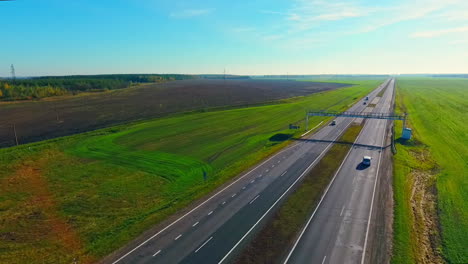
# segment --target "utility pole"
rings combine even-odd
[[[226,68],[224,68],[223,78],[224,82],[224,85],[226,85]]]
[[[59,116],[59,112],[58,112],[56,103],[54,101],[54,110],[56,115],[56,119],[59,124],[60,121]]]
[[[13,123],[13,128],[15,137],[16,145],[18,146],[19,145],[18,140],[16,129],[15,123]]]
[[[12,63],[10,69],[11,67],[11,75],[12,81],[15,81],[16,77],[14,65]]]

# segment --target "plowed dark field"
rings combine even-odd
[[[20,144],[48,139],[87,131],[127,122],[164,116],[174,113],[197,110],[204,110],[215,107],[251,105],[297,96],[301,96],[342,87],[350,84],[289,81],[282,80],[192,80],[176,81],[168,83],[147,85],[109,92],[63,98],[50,98],[45,100],[14,103],[0,103],[0,147],[14,146],[15,140],[13,127],[14,123]]]

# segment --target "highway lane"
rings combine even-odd
[[[365,253],[370,225],[370,217],[374,202],[375,190],[381,158],[382,149],[387,127],[387,120],[368,119],[354,146],[343,163],[321,204],[309,219],[308,223],[293,247],[284,263],[364,263]],[[392,95],[394,91],[394,80],[392,79],[389,86],[375,108],[374,112],[388,112],[391,108]],[[372,156],[372,163],[370,167],[360,165],[363,156]],[[364,147],[357,144],[375,146],[379,147]]]
[[[147,236],[142,242],[130,247],[125,248],[115,255],[105,260],[105,263],[216,263],[222,259],[238,242],[272,207],[300,177],[309,166],[319,160],[331,145],[327,142],[315,142],[301,141],[291,145],[265,161],[220,190],[212,196],[201,202],[191,210],[155,233]],[[325,126],[309,138],[332,141],[339,137],[352,121],[351,119],[337,118],[337,126]],[[363,111],[365,107],[361,101],[351,107],[348,111]],[[385,82],[368,95],[371,101],[380,90],[384,88]]]

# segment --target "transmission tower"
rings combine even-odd
[[[16,79],[15,70],[14,66],[15,65],[11,64],[11,77],[13,81]]]

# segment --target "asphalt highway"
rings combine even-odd
[[[213,263],[228,262],[266,218],[277,209],[279,202],[288,195],[308,170],[312,168],[328,150],[332,144],[354,120],[350,118],[336,118],[337,124],[333,126],[325,126],[312,135],[303,137],[314,141],[301,140],[294,143],[237,178],[227,185],[221,188],[212,195],[199,202],[192,209],[162,228],[147,235],[137,243],[132,243],[104,260],[105,263],[201,263],[206,264]],[[368,95],[371,102],[388,83],[388,80]],[[361,100],[347,110],[351,111],[365,111],[366,107]],[[378,138],[374,141],[362,141],[365,143],[378,144]],[[372,167],[362,172],[367,172],[376,169]],[[358,179],[359,183],[367,177],[363,176]],[[356,170],[353,166],[347,169]],[[368,133],[374,138],[373,132]]]
[[[371,224],[370,218],[374,203],[377,178],[381,161],[382,148],[388,147],[383,145],[387,127],[387,120],[368,119],[355,144],[342,164],[320,205],[310,218],[284,263],[364,263],[369,231]],[[374,112],[387,112],[391,109],[392,97],[394,90],[394,80],[392,79],[382,98],[378,99]],[[361,164],[364,155],[372,157],[371,166],[365,166]]]

